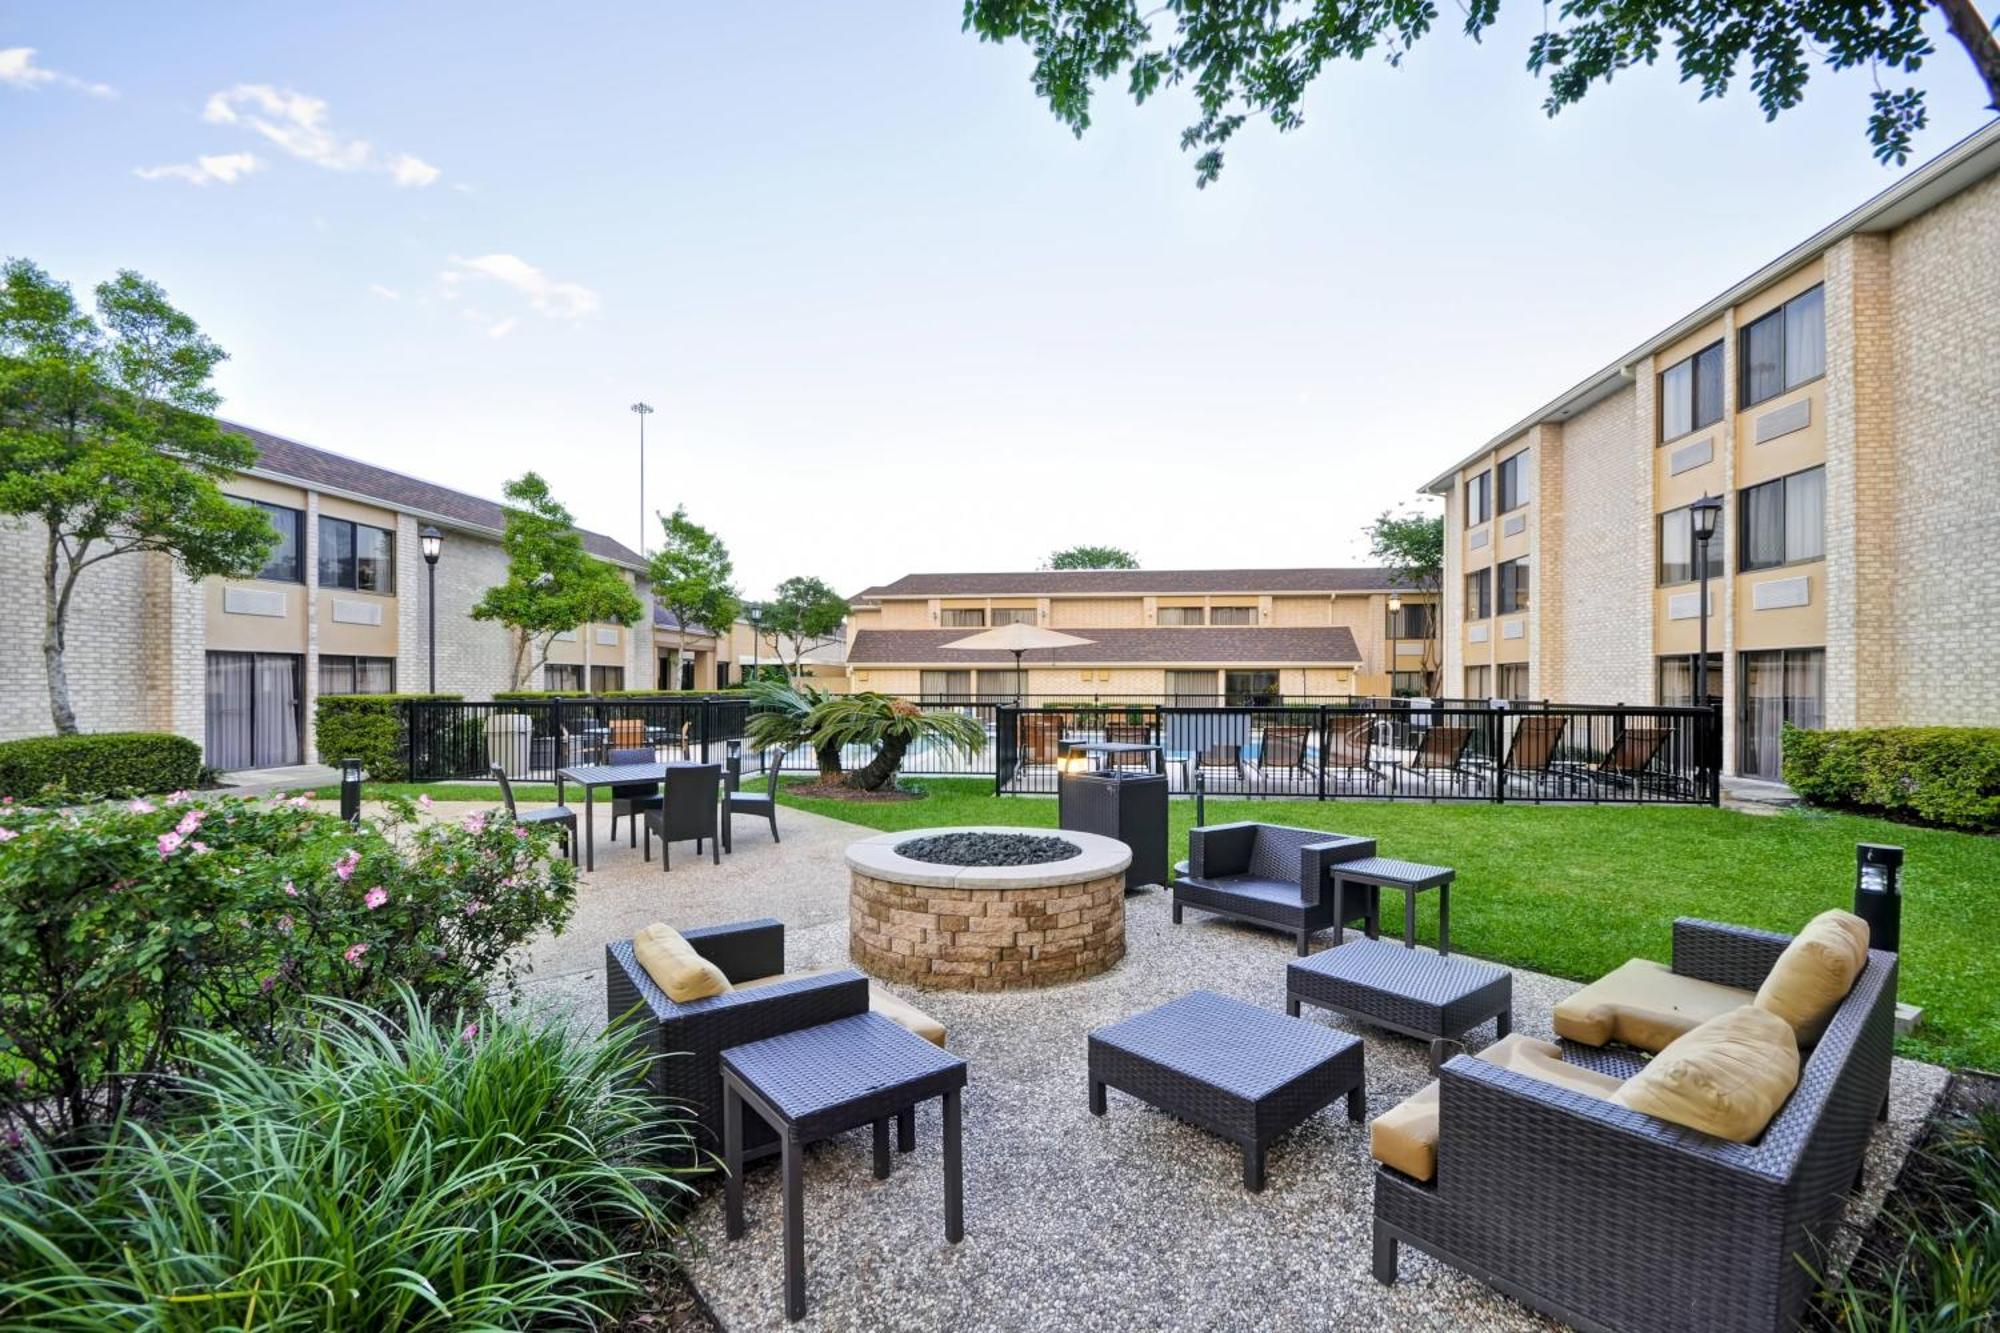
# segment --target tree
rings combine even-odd
[[[912,743],[926,741],[976,755],[986,744],[985,726],[973,717],[954,711],[926,712],[914,703],[873,692],[827,696],[812,708],[807,722],[816,748],[830,747],[836,752],[847,744],[867,745],[876,751],[867,764],[842,778],[845,786],[871,792],[893,787],[900,764]]]
[[[832,696],[808,684],[758,678],[745,685],[753,709],[744,729],[747,740],[759,751],[786,751],[800,744],[813,746],[821,785],[837,783],[844,776],[840,742],[819,740],[815,732],[814,709]]]
[[[1169,87],[1191,82],[1199,115],[1181,134],[1182,149],[1198,148],[1196,184],[1209,185],[1221,170],[1224,146],[1252,115],[1268,116],[1281,132],[1301,125],[1303,94],[1331,61],[1361,58],[1378,49],[1395,66],[1429,31],[1439,11],[1427,0],[1160,0],[964,0],[963,25],[985,41],[1021,40],[1034,51],[1033,87],[1060,120],[1080,136],[1089,125],[1093,85],[1123,73],[1138,103]],[[1652,64],[1670,43],[1684,82],[1696,83],[1703,100],[1724,95],[1741,64],[1748,63],[1750,86],[1768,121],[1802,101],[1813,57],[1835,71],[1856,67],[1912,73],[1935,51],[1920,23],[1932,0],[1886,0],[1865,6],[1844,0],[1701,0],[1677,5],[1646,0],[1569,0],[1542,8],[1543,30],[1530,42],[1526,67],[1548,79],[1544,108],[1551,117],[1627,68]],[[1877,85],[1866,132],[1878,159],[1902,164],[1927,119],[1922,88]],[[2000,109],[2000,43],[1972,0],[1934,0],[1987,87],[1996,109]],[[1463,0],[1463,32],[1477,41],[1497,19],[1501,0]]]
[[[765,604],[760,632],[771,634],[774,643],[789,644],[788,665],[790,675],[799,675],[803,657],[810,652],[838,641],[841,629],[850,611],[848,602],[822,580],[809,576],[794,576],[779,583],[772,600]]]
[[[1369,525],[1370,555],[1388,571],[1393,585],[1428,598],[1428,631],[1423,640],[1423,665],[1426,695],[1436,697],[1440,665],[1438,649],[1444,554],[1444,521],[1441,514],[1384,511]]]
[[[1140,567],[1137,557],[1124,549],[1107,545],[1080,545],[1055,552],[1049,559],[1049,568],[1055,570],[1090,570],[1113,569],[1132,570]]]
[[[209,383],[214,366],[226,356],[155,284],[128,270],[95,288],[96,319],[79,307],[69,288],[29,261],[15,259],[0,269],[0,513],[40,520],[43,527],[43,655],[52,722],[59,735],[78,731],[67,675],[67,631],[76,587],[87,569],[122,556],[156,551],[174,559],[189,578],[257,573],[279,539],[263,512],[225,497],[217,484],[255,463],[257,451],[245,438],[222,429],[211,414],[220,400]]]
[[[727,633],[737,616],[742,600],[730,581],[734,565],[724,542],[712,532],[689,519],[684,506],[677,506],[671,515],[660,516],[664,542],[651,558],[649,574],[657,602],[674,617],[676,633],[675,688],[679,687],[690,627],[703,627],[719,635]]]
[[[502,548],[508,559],[507,581],[488,589],[470,613],[473,619],[501,623],[514,634],[515,651],[511,672],[513,690],[527,689],[546,662],[556,636],[593,622],[631,625],[644,615],[643,604],[617,568],[588,554],[570,512],[554,498],[545,480],[533,471],[507,483]]]

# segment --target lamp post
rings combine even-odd
[[[656,410],[642,401],[631,404],[629,410],[639,417],[639,501],[641,513],[641,524],[639,552],[643,556],[646,550],[645,449],[645,418]]]
[[[419,533],[421,552],[428,568],[428,693],[436,694],[436,567],[441,554],[442,534],[436,527],[427,525]]]
[[[1690,504],[1692,534],[1695,542],[1698,574],[1698,598],[1699,650],[1695,673],[1695,699],[1698,704],[1706,706],[1710,703],[1707,682],[1709,604],[1708,600],[1709,546],[1714,536],[1723,504],[1720,498],[1705,494]]]
[[[759,677],[759,658],[761,626],[763,611],[761,605],[753,603],[748,609],[747,616],[753,632],[750,676],[753,681]]]
[[[1387,601],[1387,609],[1390,619],[1386,628],[1385,641],[1388,656],[1387,669],[1391,700],[1395,697],[1395,675],[1400,658],[1397,650],[1399,637],[1397,620],[1403,604],[1399,594],[1391,593]]]

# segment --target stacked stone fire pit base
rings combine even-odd
[[[877,835],[850,845],[850,956],[856,965],[880,978],[921,988],[990,991],[1024,989],[1082,980],[1111,968],[1124,956],[1124,873],[1131,860],[1130,848],[1112,838],[1065,830],[1058,837],[1076,848],[1075,854],[1023,864],[952,865],[900,855],[898,846],[923,840],[927,856],[956,846],[988,860],[1049,854],[1048,835],[1025,835],[1017,828],[926,829]],[[953,838],[957,834],[1009,835],[1001,840]]]

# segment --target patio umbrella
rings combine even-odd
[[[1020,701],[1021,663],[1025,651],[1089,645],[1094,641],[1029,624],[1017,622],[991,629],[942,645],[944,649],[975,651],[1010,651],[1016,660],[1017,707]]]

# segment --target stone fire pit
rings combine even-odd
[[[854,964],[879,977],[923,988],[990,991],[1032,988],[1085,979],[1113,967],[1124,955],[1124,873],[1132,858],[1128,846],[1113,839],[1081,832],[1025,833],[1017,828],[928,828],[877,835],[850,845],[850,955]],[[952,864],[966,859],[1004,864]]]

